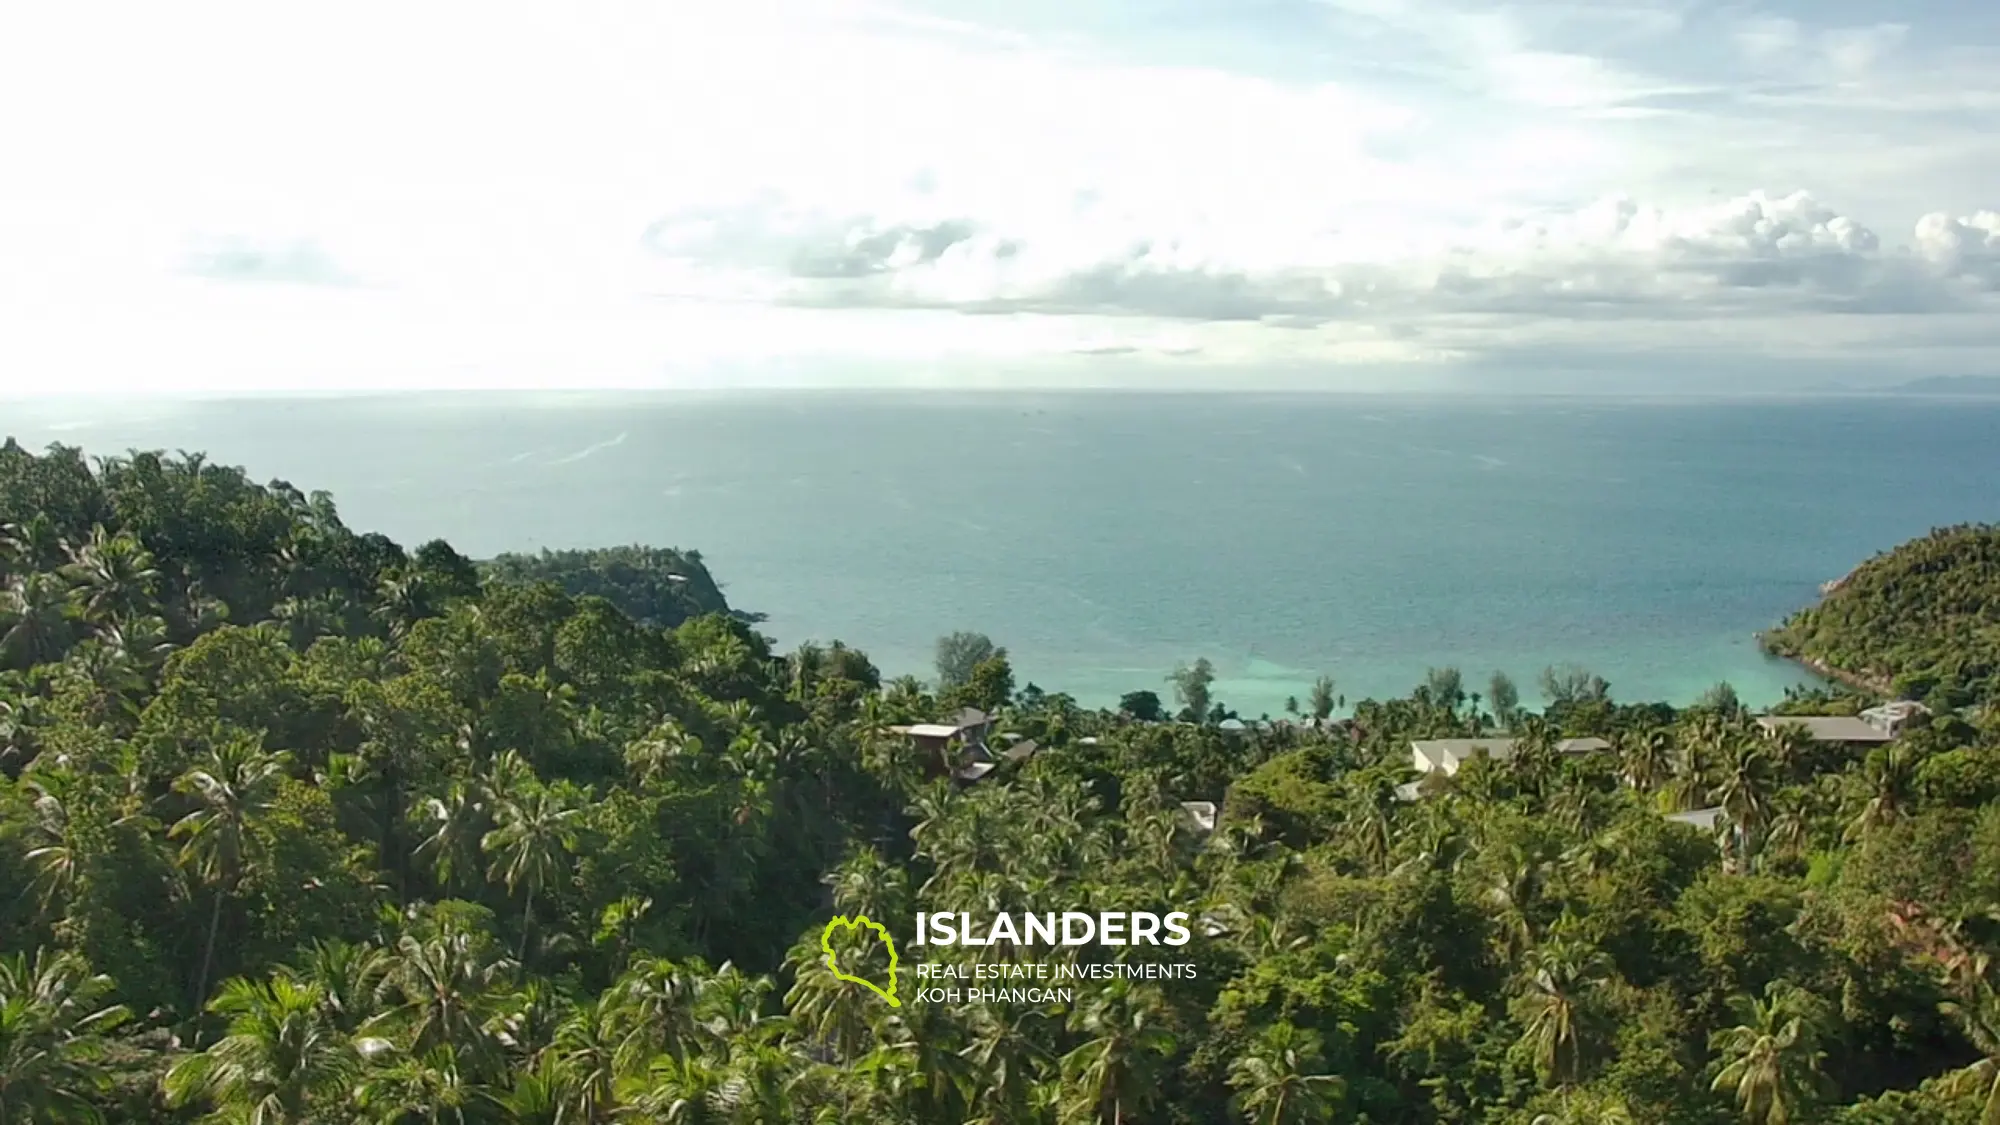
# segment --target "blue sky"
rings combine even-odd
[[[784,0],[290,5],[195,0],[171,6],[103,7],[17,5],[0,17],[0,137],[11,156],[0,255],[0,393],[109,393],[350,388],[699,386],[750,382],[1205,386],[1509,387],[1562,371],[1564,384],[1638,390],[1779,387],[1993,371],[2000,284],[2000,13],[1976,4],[1433,3],[1428,0]]]

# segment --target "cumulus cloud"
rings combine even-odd
[[[1990,290],[2000,289],[2000,212],[1984,210],[1970,216],[1954,217],[1941,213],[1927,215],[1917,223],[1916,251],[1941,274],[1975,281]]]
[[[771,273],[784,302],[819,307],[949,309],[967,313],[1132,316],[1199,322],[1258,322],[1276,327],[1312,327],[1338,320],[1370,322],[1449,314],[1528,314],[1584,318],[1760,315],[1790,309],[1888,313],[1960,310],[1978,301],[2000,274],[2000,217],[1989,211],[1961,219],[1933,214],[1918,225],[1912,247],[1886,247],[1875,231],[1805,192],[1779,196],[1756,193],[1707,205],[1667,209],[1613,196],[1578,209],[1520,217],[1459,231],[1432,245],[1409,243],[1391,250],[1350,237],[1337,224],[1298,234],[1284,256],[1222,224],[1184,234],[1111,241],[1066,229],[1005,231],[967,215],[920,225],[866,220],[794,222],[766,230],[743,218],[657,225],[652,245],[661,255],[740,266],[754,262]]]

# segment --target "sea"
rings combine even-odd
[[[35,448],[57,441],[103,456],[137,448],[193,451],[333,496],[350,527],[383,532],[410,546],[441,536],[469,555],[636,543],[699,549],[734,606],[767,615],[762,628],[783,646],[838,639],[865,650],[887,674],[930,675],[936,638],[957,629],[984,632],[1007,649],[1019,680],[1099,706],[1137,689],[1162,693],[1175,666],[1206,656],[1218,671],[1215,696],[1247,717],[1277,712],[1327,674],[1347,701],[1405,694],[1434,667],[1454,666],[1476,691],[1504,670],[1532,701],[1541,668],[1575,663],[1606,677],[1616,698],[1684,703],[1722,681],[1753,705],[1771,702],[1812,675],[1759,652],[1753,634],[1816,600],[1820,584],[1932,526],[2000,520],[2000,401],[1882,397],[1714,400],[1429,396],[772,391],[731,393],[418,395],[228,400],[0,403],[0,430]]]

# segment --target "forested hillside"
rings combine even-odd
[[[712,613],[732,613],[720,589],[704,565],[699,552],[635,546],[598,549],[544,550],[536,555],[505,553],[484,565],[485,574],[509,583],[553,582],[571,596],[604,598],[639,625],[672,628],[694,617]],[[753,620],[755,615],[737,614]]]
[[[189,457],[30,455],[9,443],[0,462],[0,1122],[517,1123],[1342,1123],[1971,1125],[2000,1111],[2000,730],[1949,717],[1858,756],[1762,736],[1725,690],[1690,711],[1622,703],[1582,669],[1549,674],[1562,698],[1542,715],[1479,697],[1443,668],[1403,699],[1359,702],[1345,720],[1232,728],[1083,710],[1065,695],[1014,682],[1003,651],[959,637],[947,688],[883,679],[861,653],[834,644],[778,653],[746,621],[716,611],[678,621],[503,565],[487,572],[439,541],[412,549],[346,528],[331,499]],[[916,911],[1189,910],[1203,922],[1183,951],[1195,979],[1088,984],[1067,1004],[884,1002],[827,971],[818,941],[836,912],[886,921],[905,950]],[[1042,748],[971,786],[952,786],[893,727],[968,706],[998,710],[998,727]],[[1501,712],[1521,748],[1399,801],[1413,738],[1491,735]],[[1158,959],[1147,947],[1070,946],[967,957]],[[1194,716],[1228,713],[1186,669],[1179,699]],[[1668,821],[1663,812],[1718,806],[1716,833]],[[1954,583],[1947,621],[1991,611]],[[1559,755],[1560,738],[1605,736],[1608,753]],[[1179,808],[1200,799],[1223,806],[1213,832]]]
[[[1831,669],[1880,683],[1907,698],[1927,699],[1940,708],[1956,707],[2000,694],[2000,525],[1966,525],[1938,530],[1874,557],[1833,586],[1818,605],[1805,609],[1765,636],[1772,651],[1820,663]]]

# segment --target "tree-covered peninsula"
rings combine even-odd
[[[1375,1125],[1973,1125],[2000,1112],[2000,736],[1988,672],[1955,655],[1996,607],[1993,586],[1952,565],[1988,533],[1949,532],[1911,547],[1893,582],[1862,574],[1785,634],[1879,646],[1820,650],[1870,674],[1956,668],[1953,693],[1883,736],[1770,722],[1719,689],[1692,709],[1626,703],[1584,669],[1549,670],[1538,712],[1502,677],[1437,669],[1406,698],[1339,705],[1327,679],[1295,718],[1235,722],[1197,660],[1103,712],[1014,678],[1004,650],[973,634],[946,638],[938,681],[886,680],[861,652],[828,642],[781,652],[725,604],[694,553],[583,553],[479,565],[440,541],[411,548],[345,527],[332,499],[190,456],[31,454],[9,443],[0,462],[0,1122],[555,1123],[1014,1125],[1336,1122]],[[1191,965],[1192,976],[1091,981],[1062,1001],[886,1002],[830,972],[820,944],[836,914],[884,922],[911,970],[916,912],[1189,912],[1188,945],[965,949],[963,960]],[[1853,640],[1868,617],[1829,612],[1852,592],[1911,610],[1881,642]],[[1877,699],[1798,698],[1782,711],[1852,715]],[[839,947],[852,971],[880,950]]]
[[[2000,696],[2000,525],[1965,525],[1941,529],[1876,556],[1828,586],[1825,597],[1764,636],[1766,647],[1863,687],[1928,701],[1941,708],[1959,707]]]

